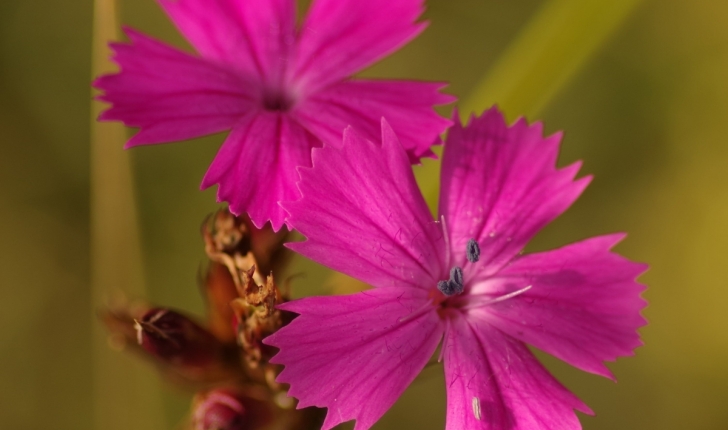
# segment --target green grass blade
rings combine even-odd
[[[479,113],[497,103],[511,120],[519,115],[534,119],[562,88],[568,83],[619,27],[642,0],[551,0],[544,3],[542,7],[514,40],[494,66],[475,87],[469,97],[465,97],[460,107],[460,113],[464,119],[472,112]],[[424,168],[418,170],[418,180],[430,207],[435,207],[439,190],[439,162],[426,162]]]
[[[149,430],[169,428],[164,421],[159,386],[159,379],[153,368],[136,357],[111,349],[107,341],[108,334],[96,316],[98,310],[108,302],[110,293],[120,291],[133,297],[144,297],[143,269],[135,197],[129,155],[122,149],[126,138],[124,127],[118,123],[100,123],[95,120],[103,107],[99,102],[92,102],[90,175],[91,297],[93,320],[93,428],[108,430]],[[94,25],[92,45],[92,72],[94,77],[112,70],[107,42],[118,38],[115,0],[95,0],[94,5]]]
[[[609,1],[587,0],[553,0],[546,3],[524,30],[514,41],[494,68],[486,75],[463,105],[461,113],[479,112],[496,103],[509,115],[523,115],[530,117],[539,114],[545,106],[574,76],[601,47],[642,0],[613,0]]]

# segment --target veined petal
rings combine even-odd
[[[444,344],[445,371],[447,394],[447,430],[467,430],[471,429],[486,430],[575,430],[582,429],[574,409],[591,414],[591,410],[550,375],[523,343],[507,336],[482,321],[467,320],[461,316],[455,316],[448,321]]]
[[[252,108],[252,97],[249,86],[230,71],[166,45],[131,29],[125,29],[132,44],[115,43],[111,45],[115,52],[114,60],[122,67],[120,73],[102,76],[94,82],[94,86],[105,92],[98,99],[111,103],[112,107],[102,113],[99,120],[121,120],[128,126],[141,128],[140,132],[130,139],[126,146],[161,143],[188,139],[218,132],[231,128],[239,118]]]
[[[218,201],[229,201],[231,212],[238,213],[247,212],[255,225],[260,228],[269,220],[274,230],[279,230],[284,222],[285,214],[278,201],[298,199],[299,193],[295,183],[298,179],[297,166],[310,166],[311,147],[320,145],[320,141],[310,134],[302,127],[282,112],[258,111],[245,116],[237,123],[221,147],[202,181],[202,189],[218,183]]]
[[[329,408],[323,429],[329,429],[342,422],[357,419],[355,430],[367,430],[386,412],[427,363],[441,339],[443,328],[434,306],[422,312],[429,299],[426,292],[408,288],[381,288],[347,296],[313,297],[282,304],[279,308],[300,314],[287,326],[265,339],[265,343],[279,348],[280,352],[270,361],[285,366],[276,381],[291,384],[289,395],[299,399],[298,408],[313,406]]]
[[[486,274],[494,273],[523,249],[526,244],[537,232],[567,209],[578,197],[590,181],[590,177],[573,180],[581,164],[576,163],[562,169],[555,168],[561,136],[560,132],[548,138],[542,138],[542,127],[539,122],[529,126],[523,118],[509,128],[500,112],[494,107],[475,118],[464,128],[457,122],[449,131],[443,155],[439,212],[445,218],[450,234],[450,241],[456,261],[450,263],[464,266],[466,242],[474,237],[482,248],[479,265]]]
[[[504,332],[555,356],[580,369],[612,378],[612,374],[602,362],[633,354],[633,350],[642,344],[636,330],[647,322],[639,313],[647,304],[639,295],[645,288],[634,279],[646,270],[646,265],[632,262],[609,250],[625,236],[621,234],[613,234],[589,239],[551,251],[527,255],[517,258],[497,275],[497,282],[532,287],[519,295],[481,309],[483,318]]]
[[[256,78],[261,82],[268,82],[272,78],[280,79],[283,66],[287,60],[290,50],[295,43],[295,14],[296,8],[294,0],[260,0],[252,1],[230,0],[158,0],[160,5],[170,17],[179,30],[202,56],[234,66],[238,70]]]
[[[425,28],[425,23],[414,23],[424,10],[423,0],[366,0],[315,0],[301,29],[294,69],[294,75],[298,81],[303,83],[310,93],[349,76],[394,51],[415,37]]]
[[[351,127],[344,131],[343,145],[340,149],[328,146],[313,151],[313,169],[300,169],[301,179],[299,183],[302,199],[296,202],[283,202],[282,206],[289,212],[288,224],[306,237],[307,241],[287,244],[290,248],[311,259],[376,287],[395,286],[410,286],[418,288],[432,288],[443,273],[442,258],[444,247],[440,225],[434,221],[416,184],[407,155],[386,121],[382,120],[382,146],[360,137]]]
[[[408,153],[411,163],[418,163],[420,158],[434,155],[430,148],[440,135],[452,122],[443,118],[433,110],[433,106],[453,102],[455,97],[438,92],[446,85],[441,83],[409,81],[345,80],[310,96],[297,108],[295,115],[307,129],[327,142],[335,142],[340,139],[341,131],[349,125],[353,126],[364,138],[374,141],[379,140],[380,130],[380,118],[384,117],[396,132],[402,144]]]

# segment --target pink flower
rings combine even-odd
[[[382,145],[373,144],[347,127],[342,148],[325,147],[313,151],[313,168],[301,169],[301,200],[285,204],[291,225],[308,238],[289,246],[307,257],[376,287],[350,296],[314,297],[286,303],[279,308],[299,314],[292,323],[265,340],[281,350],[273,361],[286,366],[277,380],[291,384],[290,394],[300,399],[299,407],[316,406],[329,408],[324,429],[356,418],[356,429],[367,429],[379,419],[427,363],[441,340],[447,390],[447,428],[503,430],[580,429],[574,409],[591,414],[591,410],[550,375],[526,347],[526,342],[585,371],[613,378],[603,361],[631,354],[641,343],[636,329],[646,323],[640,313],[646,302],[639,297],[643,287],[634,279],[647,268],[609,251],[624,234],[600,236],[551,251],[522,255],[525,244],[543,227],[568,208],[586,187],[591,178],[574,179],[580,163],[559,170],[555,167],[561,134],[543,138],[541,124],[528,125],[522,118],[509,128],[495,107],[463,128],[458,122],[450,131],[445,146],[438,222],[433,219],[412,175],[409,160],[389,125],[382,120]]]
[[[131,44],[111,44],[122,72],[98,78],[93,85],[105,91],[100,99],[113,105],[100,116],[100,120],[118,120],[141,130],[127,142],[127,147],[175,141],[231,130],[202,181],[202,189],[218,183],[218,200],[228,201],[233,212],[247,212],[258,227],[270,220],[276,231],[282,226],[285,213],[278,205],[277,201],[298,199],[296,166],[310,166],[311,147],[339,143],[342,130],[351,123],[368,139],[378,138],[380,117],[386,116],[398,130],[410,162],[415,163],[422,157],[431,156],[430,146],[451,122],[438,116],[432,109],[433,105],[449,103],[454,98],[437,92],[445,85],[440,83],[385,80],[353,80],[350,76],[402,46],[420,33],[426,24],[414,22],[423,11],[422,0],[315,0],[301,28],[295,29],[296,0],[158,0],[161,6],[200,55],[192,55],[169,46],[131,29],[126,29]]]

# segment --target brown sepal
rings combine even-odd
[[[233,326],[234,313],[229,304],[238,297],[237,288],[228,267],[217,262],[211,261],[208,266],[202,282],[204,291],[206,296],[208,321],[208,328],[221,342],[226,343],[234,344],[236,340],[236,332]]]

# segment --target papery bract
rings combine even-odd
[[[299,314],[290,324],[265,340],[281,350],[272,361],[286,366],[277,380],[291,385],[290,394],[300,399],[300,406],[328,407],[324,429],[355,418],[357,429],[367,429],[385,413],[430,358],[441,339],[448,399],[447,428],[501,430],[580,429],[574,409],[591,414],[591,410],[550,375],[526,347],[527,342],[587,372],[612,377],[602,362],[631,354],[641,343],[636,329],[646,323],[639,311],[646,305],[639,295],[644,288],[634,279],[647,268],[609,251],[624,235],[616,234],[593,238],[551,251],[520,255],[527,242],[544,226],[568,208],[585,188],[591,178],[575,179],[579,163],[558,170],[555,166],[561,134],[543,138],[541,124],[528,125],[523,118],[510,127],[495,107],[463,127],[457,122],[450,131],[445,145],[438,221],[434,220],[417,188],[406,154],[389,125],[382,120],[382,145],[369,142],[349,128],[344,133],[344,146],[313,150],[313,168],[301,168],[301,200],[283,204],[290,214],[288,222],[308,239],[289,246],[312,259],[370,284],[376,288],[349,296],[307,298],[283,304],[280,308]]]
[[[296,166],[310,166],[310,151],[324,142],[336,145],[344,128],[350,124],[371,141],[378,137],[380,116],[386,116],[398,130],[411,163],[433,154],[429,148],[450,122],[434,113],[432,106],[451,102],[453,97],[439,93],[442,83],[387,80],[351,80],[350,76],[407,43],[424,29],[425,24],[415,22],[423,10],[423,0],[315,0],[300,29],[295,26],[295,0],[157,0],[199,55],[193,55],[176,49],[131,29],[125,29],[131,43],[114,43],[115,61],[122,67],[119,73],[100,77],[93,84],[105,93],[98,98],[113,105],[100,116],[100,120],[118,120],[141,130],[127,142],[127,147],[176,141],[231,130],[202,181],[202,189],[218,184],[218,200],[229,202],[234,213],[247,212],[258,227],[270,220],[275,231],[283,225],[284,213],[277,201],[298,199]]]

